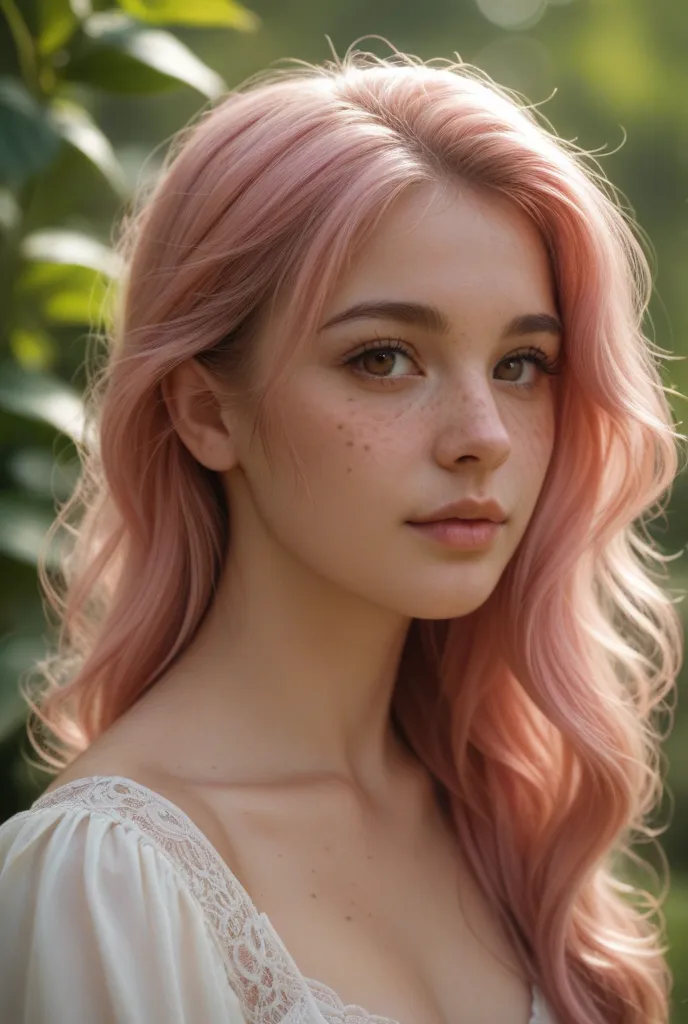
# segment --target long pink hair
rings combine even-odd
[[[679,469],[679,446],[653,346],[641,326],[652,290],[651,272],[630,216],[591,155],[557,136],[533,108],[470,65],[393,53],[388,59],[352,49],[341,59],[260,73],[176,134],[160,173],[122,218],[115,246],[125,262],[104,362],[92,372],[86,400],[92,441],[80,444],[81,476],[71,499],[62,505],[46,541],[62,528],[60,585],[50,581],[42,555],[39,579],[60,622],[56,648],[37,665],[28,736],[50,771],[62,769],[131,706],[185,650],[208,611],[232,535],[220,479],[194,459],[173,428],[160,384],[171,369],[193,356],[255,404],[255,423],[267,445],[274,426],[269,400],[298,345],[318,328],[328,295],[348,259],[392,201],[413,183],[463,180],[512,199],[537,225],[550,254],[565,331],[565,365],[557,411],[555,449],[539,501],[522,542],[488,601],[472,614],[453,620],[411,622],[391,706],[394,722],[441,789],[475,880],[506,927],[529,979],[538,982],[561,1024],[667,1024],[671,985],[660,900],[622,878],[623,859],[649,869],[631,846],[660,834],[646,820],[662,796],[662,736],[654,716],[674,687],[684,651],[680,617],[662,580],[667,568],[644,525],[665,510],[661,503]],[[251,353],[257,324],[280,288],[292,297],[275,345],[270,379],[258,380]]]

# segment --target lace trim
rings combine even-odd
[[[400,1024],[390,1018],[370,1013],[360,1006],[345,1003],[330,986],[301,974],[266,914],[258,911],[246,891],[215,848],[189,817],[167,798],[130,779],[118,776],[93,776],[64,784],[38,798],[30,809],[37,810],[59,806],[81,806],[95,812],[105,812],[120,822],[132,824],[162,850],[183,878],[214,932],[224,956],[224,963],[230,985],[240,995],[250,1024],[319,1024],[323,1019],[329,1024]],[[529,1024],[550,1024],[544,1001],[537,985],[532,985],[533,1000]]]

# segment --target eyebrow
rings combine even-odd
[[[386,319],[417,326],[438,334],[448,334],[450,330],[450,322],[440,309],[433,305],[418,303],[382,300],[358,303],[335,315],[319,328],[319,332],[338,324],[360,319]],[[524,335],[533,333],[544,332],[560,337],[563,335],[563,326],[558,317],[545,313],[533,313],[516,316],[504,328],[503,337]]]

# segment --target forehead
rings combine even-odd
[[[554,309],[552,270],[546,247],[537,227],[517,205],[503,196],[458,183],[446,188],[429,184],[410,188],[389,207],[350,261],[347,271],[333,291],[333,306],[355,299],[384,297],[425,299],[449,310],[472,299],[527,308]]]

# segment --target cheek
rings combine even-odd
[[[259,480],[255,480],[255,498],[274,537],[303,562],[327,576],[353,586],[369,572],[371,547],[383,541],[387,522],[385,509],[389,509],[404,477],[399,464],[409,457],[400,450],[406,432],[394,431],[389,419],[382,424],[350,396],[336,397],[330,392],[331,402],[324,397],[306,401],[292,392],[288,401],[280,401],[279,417],[275,420],[272,465],[260,458]]]
[[[525,416],[520,424],[516,426],[517,434],[516,450],[518,451],[519,477],[533,489],[533,502],[537,497],[547,472],[554,446],[555,426],[554,410],[551,405],[535,411],[535,415]]]
[[[410,443],[408,432],[399,430],[395,425],[396,418],[387,413],[384,418],[371,414],[351,395],[338,399],[330,394],[330,401],[299,398],[296,394],[290,401],[283,420],[288,426],[288,439],[302,464],[313,474],[313,482],[317,483],[317,474],[328,480],[366,476],[373,471],[378,474],[384,466],[408,455]]]

